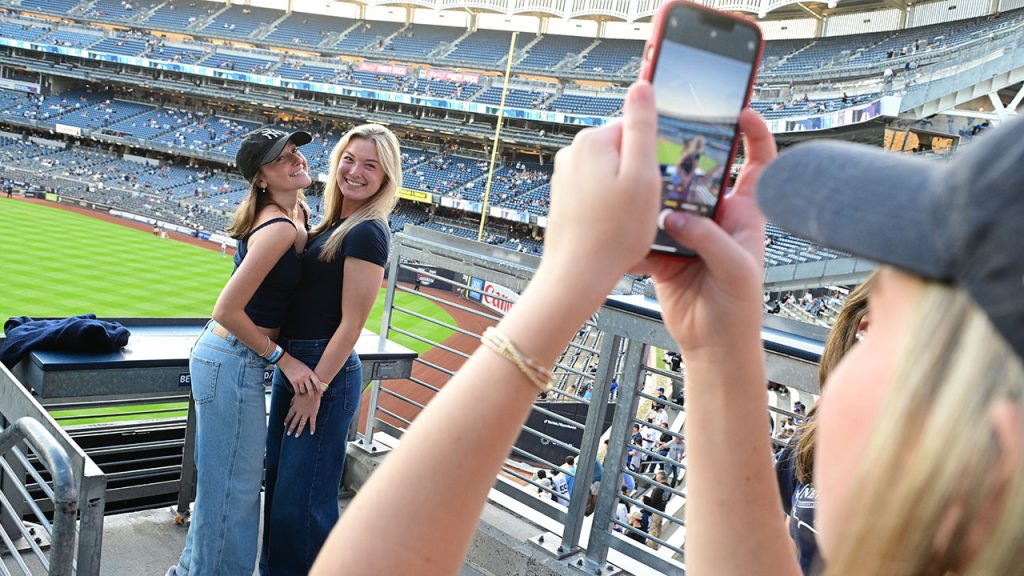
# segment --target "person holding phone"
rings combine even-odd
[[[571,146],[558,152],[552,183],[550,219],[542,262],[528,287],[496,327],[484,336],[485,344],[478,349],[411,425],[401,442],[352,501],[324,547],[311,574],[455,574],[461,567],[487,494],[538,393],[547,388],[551,367],[570,339],[604,299],[623,273],[647,254],[656,228],[660,174],[654,156],[656,119],[651,85],[644,83],[633,86],[625,99],[624,121],[580,132]]]
[[[196,500],[184,547],[178,563],[167,571],[168,576],[233,576],[252,573],[256,562],[266,430],[264,371],[267,364],[276,364],[300,396],[317,397],[321,384],[311,369],[277,345],[281,325],[302,273],[300,257],[306,243],[306,212],[303,190],[311,184],[306,161],[298,147],[311,141],[310,134],[262,128],[245,137],[235,157],[240,173],[252,186],[236,211],[228,232],[238,240],[234,272],[217,299],[210,321],[192,349],[189,364],[196,415],[195,461],[197,473]]]
[[[390,236],[387,220],[395,205],[402,180],[400,146],[394,134],[382,125],[368,124],[350,129],[333,149],[324,194],[324,220],[311,231],[312,238],[302,259],[302,277],[281,331],[283,347],[310,367],[324,385],[323,395],[295,395],[288,373],[274,371],[267,441],[266,488],[264,502],[264,530],[259,572],[265,576],[306,575],[339,514],[337,496],[344,466],[350,423],[358,412],[362,386],[362,365],[354,348],[380,291],[389,252]]]

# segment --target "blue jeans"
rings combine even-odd
[[[294,394],[292,387],[280,370],[275,370],[268,424],[263,546],[260,561],[260,576],[279,576],[306,575],[339,516],[338,496],[346,454],[348,430],[354,416],[358,413],[362,382],[362,367],[358,356],[354,351],[323,395],[316,422],[316,434],[310,436],[308,426],[300,437],[286,436],[284,422]],[[329,340],[291,340],[283,344],[291,355],[313,368],[317,365]]]
[[[251,575],[256,562],[260,513],[260,490],[262,481],[266,431],[264,373],[266,362],[233,336],[224,339],[210,331],[216,323],[211,321],[197,341],[190,356],[189,367],[196,413],[195,461],[197,469],[197,492],[190,526],[176,571],[179,576],[226,576]]]

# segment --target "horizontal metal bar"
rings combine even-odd
[[[421,357],[417,357],[414,361],[415,362],[433,369],[447,375],[447,376],[451,377],[455,375],[455,371],[447,369],[429,361],[425,360]]]
[[[413,333],[391,326],[389,328],[389,332],[397,333],[431,345],[435,348],[438,348],[444,350],[461,357],[464,359],[468,359],[470,355],[442,344],[422,337]]]
[[[181,402],[187,404],[188,400],[188,395],[175,395],[171,396],[151,396],[136,398],[122,398],[101,400],[66,402],[55,401],[53,402],[43,402],[42,405],[49,412],[63,410],[72,410],[81,409],[100,408],[112,406],[146,404],[160,404]]]
[[[426,406],[413,400],[402,395],[381,386],[381,392],[417,407],[422,410]]]
[[[412,422],[402,417],[397,415],[382,407],[378,406],[378,412],[382,413],[398,420],[402,422],[407,425],[411,425]]]
[[[501,321],[501,317],[483,312],[477,309],[471,308],[451,300],[447,300],[422,292],[416,292],[415,290],[396,284],[396,289],[407,293],[416,294],[421,297],[471,314],[497,322]],[[461,284],[455,284],[454,282],[451,284],[465,287]]]
[[[402,307],[398,305],[393,305],[391,310],[400,312],[412,317],[419,319],[427,323],[444,327],[455,332],[478,339],[480,338],[480,335],[474,333],[459,327],[459,326],[436,320],[436,319],[430,316],[424,315]]]

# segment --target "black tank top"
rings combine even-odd
[[[281,327],[284,321],[285,314],[301,278],[302,270],[301,258],[291,246],[273,266],[245,307],[246,314],[257,326],[274,329]],[[240,266],[247,252],[247,240],[257,231],[269,225],[279,222],[286,222],[294,226],[293,222],[288,218],[280,217],[268,220],[255,228],[240,239],[234,258],[235,270]]]

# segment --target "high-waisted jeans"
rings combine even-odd
[[[358,356],[354,351],[323,395],[316,421],[316,435],[310,435],[308,425],[300,437],[286,436],[284,422],[295,391],[280,370],[276,370],[273,379],[271,404],[268,424],[263,546],[260,561],[260,576],[306,576],[326,539],[339,517],[338,496],[345,461],[348,430],[354,416],[358,413],[362,381],[362,367]],[[329,341],[325,340],[290,340],[282,344],[290,354],[311,367],[316,367]]]
[[[235,576],[252,574],[256,561],[260,515],[260,490],[263,473],[266,429],[264,375],[266,362],[232,335],[224,338],[211,332],[216,322],[211,321],[197,341],[190,356],[189,367],[196,412],[195,460],[197,472],[196,498],[184,549],[175,570],[179,576]]]

